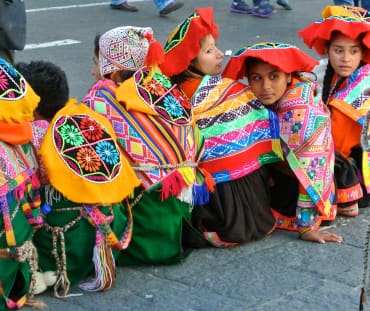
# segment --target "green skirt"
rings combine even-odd
[[[133,221],[133,236],[129,247],[125,250],[121,251],[117,261],[118,265],[160,264],[170,264],[177,263],[184,259],[187,253],[183,248],[183,227],[185,222],[190,224],[191,210],[190,205],[181,201],[174,197],[170,197],[162,202],[160,192],[154,189],[149,192],[145,192],[137,204],[132,207]]]
[[[14,259],[0,259],[0,280],[2,284],[5,296],[15,301],[16,301],[28,293],[31,277],[30,267],[27,261],[22,262],[18,262]],[[9,212],[12,217],[12,224],[17,246],[21,246],[25,242],[31,240],[34,230],[27,220],[21,207],[17,207],[19,211],[15,211],[17,205],[15,204],[9,207]],[[3,218],[0,216],[0,234],[2,234],[0,238],[0,248],[6,248],[8,247],[5,236]],[[0,310],[6,309],[6,303],[3,297],[0,295]],[[13,202],[17,203],[15,199]]]
[[[65,245],[67,275],[72,285],[74,285],[85,279],[94,272],[93,251],[95,245],[96,231],[94,227],[84,218],[76,221],[81,213],[77,210],[68,210],[68,208],[78,207],[79,205],[66,200],[62,200],[53,204],[53,209],[66,209],[66,211],[52,211],[45,216],[45,223],[52,227],[58,226],[63,227],[69,224],[73,225],[64,233]],[[51,232],[46,230],[46,226],[37,231],[34,237],[34,243],[37,248],[39,256],[39,267],[41,271],[57,271],[56,261],[52,253],[53,245]],[[127,213],[123,211],[123,207],[120,203],[112,206],[114,220],[111,224],[112,231],[120,238],[125,228],[127,220]],[[110,212],[110,206],[104,206],[99,209],[107,216]],[[56,247],[57,247],[59,258],[61,258],[61,246],[59,238]],[[113,254],[115,258],[119,255],[119,250],[113,250]]]

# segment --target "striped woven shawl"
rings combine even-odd
[[[201,160],[201,166],[210,172],[217,183],[240,178],[254,171],[265,164],[282,160],[279,138],[279,127],[277,117],[275,113],[265,108],[255,97],[246,85],[220,76],[205,76],[191,100],[194,116],[205,140],[205,150]]]

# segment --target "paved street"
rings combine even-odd
[[[193,251],[184,263],[177,265],[165,266],[118,267],[117,283],[115,287],[104,293],[82,293],[76,288],[72,288],[71,294],[79,294],[63,300],[54,298],[51,291],[38,296],[48,305],[47,310],[59,311],[106,310],[155,311],[159,310],[182,311],[239,311],[254,310],[263,311],[358,310],[363,274],[363,248],[364,238],[369,224],[370,208],[360,210],[360,216],[355,218],[338,218],[329,229],[344,236],[344,244],[318,244],[300,241],[295,232],[275,231],[272,236],[262,241],[227,249],[205,249]],[[243,46],[260,41],[280,41],[294,44],[315,56],[314,52],[307,49],[296,35],[297,31],[316,19],[325,5],[333,2],[318,0],[289,0],[294,10],[288,11],[277,8],[279,12],[268,20],[247,15],[229,13],[230,0],[186,0],[184,8],[171,14],[164,18],[160,18],[152,1],[129,1],[140,9],[136,14],[110,10],[107,1],[89,0],[27,0],[28,33],[26,50],[16,54],[16,62],[42,59],[52,61],[61,66],[67,73],[71,89],[71,96],[81,99],[93,81],[90,72],[93,50],[93,40],[96,33],[102,33],[111,28],[122,25],[151,26],[158,40],[164,42],[174,27],[192,12],[196,6],[214,6],[215,18],[220,28],[219,47],[224,51],[237,49]],[[364,309],[370,310],[370,303]]]

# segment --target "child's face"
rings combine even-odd
[[[248,80],[252,91],[259,100],[266,106],[271,105],[277,102],[284,94],[291,79],[291,75],[286,73],[282,71],[276,67],[264,62],[258,62],[248,67]]]
[[[328,51],[328,58],[335,72],[341,77],[347,77],[351,75],[358,67],[361,61],[363,56],[362,47],[360,40],[353,40],[342,34],[336,34],[332,39],[329,46]]]
[[[222,71],[222,63],[224,54],[216,47],[214,39],[212,35],[206,35],[200,42],[201,49],[195,60],[192,61],[191,65],[203,73],[203,74],[214,75],[220,74]]]

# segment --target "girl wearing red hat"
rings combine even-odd
[[[370,71],[370,23],[366,15],[366,11],[360,8],[343,6],[327,6],[322,13],[322,18],[299,32],[305,44],[310,48],[315,49],[318,54],[328,56],[328,63],[323,83],[323,101],[328,105],[331,112],[332,126],[332,132],[336,153],[336,169],[338,213],[353,216],[358,215],[358,206],[365,207],[369,205],[370,196],[365,194],[365,198],[361,199],[363,193],[370,192],[369,157],[367,152],[361,149],[361,132],[366,119],[365,117],[370,108],[369,91]]]
[[[192,224],[196,227],[203,238],[198,240],[188,237],[191,244],[198,247],[208,245],[223,247],[260,239],[272,232],[275,227],[275,220],[270,209],[269,189],[266,170],[263,166],[267,163],[281,161],[281,151],[278,138],[276,114],[271,113],[260,104],[244,84],[221,76],[223,54],[214,44],[218,36],[217,26],[214,22],[212,8],[199,8],[175,29],[165,45],[165,61],[162,67],[163,72],[172,77],[172,80],[178,83],[191,100],[194,118],[205,139],[205,150],[200,162],[200,167],[210,172],[216,183],[214,191],[211,195],[209,203],[195,206],[192,215]]]
[[[163,47],[154,38],[151,28],[125,26],[112,29],[101,35],[99,41],[99,68],[103,78],[93,86],[84,100],[90,107],[106,116],[112,123],[120,145],[123,149],[141,182],[141,186],[137,188],[129,203],[132,208],[133,220],[133,230],[132,239],[127,249],[121,253],[118,259],[118,265],[139,264],[167,264],[180,262],[189,253],[183,241],[183,233],[189,227],[192,205],[198,201],[207,200],[209,196],[204,176],[198,170],[198,157],[202,152],[202,141],[193,121],[190,104],[186,96],[164,75],[159,70],[157,66],[164,58]]]
[[[236,80],[247,77],[252,91],[256,96],[268,109],[277,113],[279,120],[279,133],[285,161],[271,166],[272,184],[272,205],[277,221],[278,228],[298,231],[300,239],[322,243],[329,242],[341,242],[343,238],[333,233],[318,230],[322,220],[334,220],[336,215],[336,207],[334,203],[335,190],[333,174],[334,156],[329,111],[321,100],[318,85],[299,72],[310,72],[318,62],[294,46],[281,43],[258,43],[239,50],[229,61],[222,75]]]

